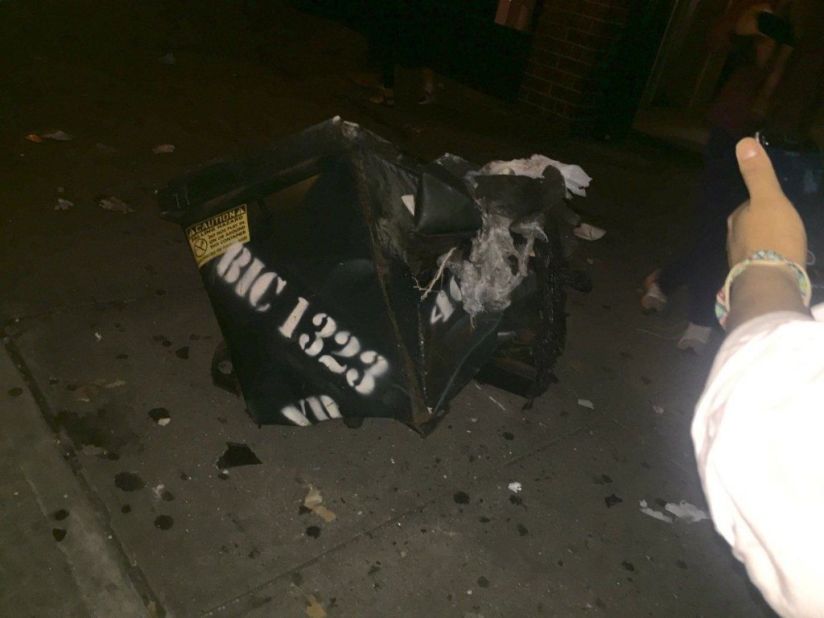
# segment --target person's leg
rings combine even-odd
[[[692,253],[692,265],[688,274],[689,303],[688,317],[691,324],[707,329],[714,328],[716,324],[715,311],[715,297],[723,282],[728,270],[726,251],[727,217],[746,200],[748,195],[739,171],[735,154],[736,139],[725,133],[718,132],[709,146],[706,170],[704,176],[701,196],[697,208],[700,224],[694,249]]]
[[[692,223],[687,247],[660,269],[648,275],[644,282],[645,293],[641,303],[645,310],[662,310],[667,301],[667,297],[683,285],[689,285],[695,278],[696,269],[702,270],[701,265],[705,260],[707,248],[715,246],[716,241],[706,238],[706,234],[714,228],[717,217],[716,205],[724,200],[724,196],[728,190],[728,180],[732,172],[738,174],[734,153],[735,141],[724,132],[714,128],[710,133],[709,140],[704,152],[704,168],[700,179],[697,197],[693,204]]]
[[[425,67],[421,69],[422,85],[422,94],[418,102],[419,104],[424,105],[434,102],[435,98],[435,76],[434,71],[430,68]]]

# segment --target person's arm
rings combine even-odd
[[[790,267],[754,265],[750,267],[735,280],[731,292],[731,308],[727,323],[727,329],[731,332],[738,326],[765,314],[786,311],[797,313],[803,316],[810,315],[802,300],[796,275]]]
[[[807,255],[806,234],[799,214],[783,193],[768,157],[762,146],[755,139],[745,139],[738,144],[737,151],[741,172],[750,193],[750,200],[734,212],[728,220],[728,255],[731,268],[759,251],[766,250],[773,251],[803,267]],[[752,319],[771,312],[786,311],[810,315],[803,303],[795,271],[789,266],[771,264],[749,266],[734,280],[730,295],[730,311],[725,328],[730,331]]]
[[[750,264],[734,279],[729,300],[728,337],[719,351],[696,410],[691,429],[699,473],[715,527],[728,543],[770,605],[782,616],[824,616],[824,536],[820,532],[820,514],[824,508],[824,457],[821,452],[824,429],[824,323],[813,320],[803,301],[795,268],[776,261]],[[730,266],[737,265],[759,251],[771,251],[801,265],[806,255],[806,238],[800,217],[782,192],[765,151],[754,139],[747,139],[738,144],[737,152],[740,168],[751,198],[729,218],[728,250]]]

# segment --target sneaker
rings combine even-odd
[[[644,312],[655,312],[659,313],[663,312],[666,307],[668,300],[666,294],[664,294],[657,282],[657,279],[660,271],[656,270],[645,278],[644,283],[644,293],[641,299],[641,307]]]
[[[688,326],[677,345],[678,349],[687,351],[690,350],[700,355],[709,342],[712,332],[712,328],[695,324],[690,322]]]

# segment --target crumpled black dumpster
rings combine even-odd
[[[401,155],[393,145],[354,124],[335,118],[288,138],[255,156],[210,164],[171,182],[159,195],[162,214],[183,226],[229,350],[216,352],[213,367],[215,382],[227,387],[235,379],[255,422],[305,426],[334,418],[393,417],[426,434],[445,413],[449,401],[477,374],[530,398],[544,391],[565,339],[564,285],[584,282],[567,271],[563,247],[570,228],[562,175],[549,167],[543,179],[478,175],[478,168],[451,154],[425,165]]]

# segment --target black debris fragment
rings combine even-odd
[[[612,494],[604,498],[605,503],[608,509],[612,507],[623,502],[623,499],[614,494]]]
[[[470,496],[466,492],[458,491],[453,494],[453,499],[455,503],[463,505],[470,503]]]
[[[171,417],[168,409],[161,407],[151,409],[148,413],[148,416],[157,424],[161,426],[165,426],[171,421]]]
[[[227,449],[219,458],[216,463],[217,468],[222,471],[241,466],[258,465],[262,463],[248,445],[240,443],[227,442]]]
[[[154,523],[155,527],[161,530],[168,530],[172,528],[174,524],[174,520],[171,516],[165,515],[160,515],[155,518]]]

